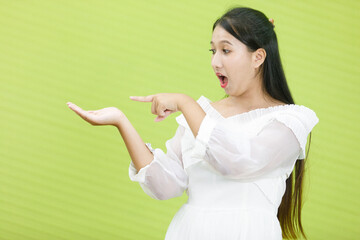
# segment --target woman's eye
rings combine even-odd
[[[225,49],[223,49],[223,52],[227,54],[227,53],[231,52],[229,50]]]
[[[210,52],[212,52],[212,54],[215,54],[215,49],[209,49]]]

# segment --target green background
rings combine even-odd
[[[160,92],[183,92],[197,99],[203,95],[214,101],[225,96],[210,65],[211,54],[209,50],[212,23],[230,7],[239,4],[258,9],[270,18],[274,18],[282,59],[289,85],[296,103],[313,109],[321,121],[313,130],[309,158],[303,214],[303,223],[309,239],[356,239],[360,235],[359,172],[359,92],[360,22],[358,16],[360,1],[284,1],[239,1],[207,0],[157,1],[153,0],[121,1],[48,1],[0,0],[0,239],[163,239],[169,223],[176,212],[186,200],[186,194],[179,198],[162,201],[152,199],[144,193],[138,184],[129,180],[128,169],[130,159],[117,129],[111,126],[93,127],[77,116],[65,105],[69,100],[86,109],[97,109],[112,106],[118,107],[125,113],[146,142],[165,150],[165,141],[173,136],[177,127],[175,115],[163,122],[155,123],[149,104],[129,101],[129,95],[147,95]]]

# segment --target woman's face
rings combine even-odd
[[[211,45],[213,54],[211,63],[212,67],[219,79],[221,87],[224,88],[225,92],[231,96],[239,96],[243,94],[247,91],[255,87],[258,87],[259,82],[257,82],[255,78],[257,62],[256,59],[256,52],[250,52],[245,45],[219,25],[215,27],[212,36]]]

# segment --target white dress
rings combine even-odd
[[[186,191],[188,200],[175,215],[168,228],[165,240],[233,240],[282,239],[281,227],[277,217],[277,212],[286,188],[285,181],[292,172],[296,159],[305,159],[305,148],[308,134],[319,121],[314,111],[304,106],[293,104],[257,109],[244,113],[225,118],[210,105],[211,101],[202,95],[197,101],[207,114],[201,124],[197,137],[195,139],[182,113],[176,119],[179,125],[174,137],[166,142],[167,154],[160,149],[152,149],[148,143],[147,145],[154,155],[153,161],[138,172],[131,161],[129,171],[130,179],[139,183],[146,194],[155,199],[163,200],[180,196]]]

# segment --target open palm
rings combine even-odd
[[[114,125],[114,126],[118,125],[123,114],[118,108],[114,107],[109,107],[97,110],[93,110],[89,111],[84,110],[75,104],[70,102],[67,103],[67,104],[71,110],[72,110],[82,118],[86,121],[93,125]]]

